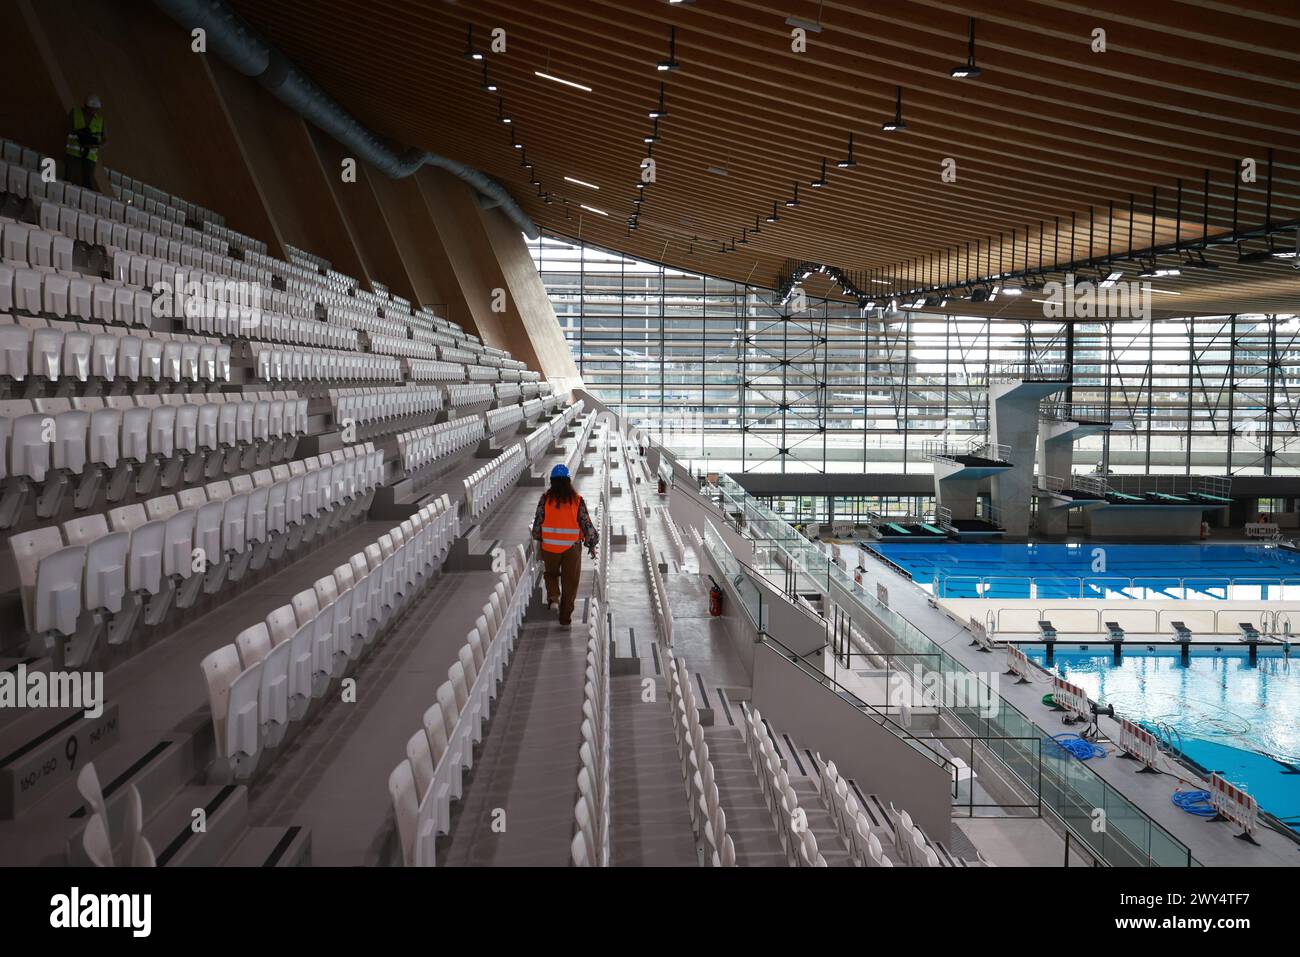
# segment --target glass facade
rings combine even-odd
[[[828,472],[929,472],[922,448],[926,439],[984,437],[988,430],[987,376],[991,367],[1013,362],[1072,363],[1072,401],[1105,416],[1113,428],[1077,442],[1074,471],[1120,474],[1296,474],[1300,467],[1300,321],[1294,316],[1239,315],[1180,319],[1091,321],[989,319],[920,311],[898,311],[888,318],[867,317],[854,305],[812,297],[783,306],[771,290],[677,270],[568,240],[545,237],[529,245],[585,382],[593,393],[672,448],[697,471]]]

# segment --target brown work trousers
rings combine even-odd
[[[542,551],[544,566],[544,575],[547,603],[559,601],[559,620],[562,625],[570,623],[576,600],[576,594],[579,586],[583,544],[579,542],[562,552]]]

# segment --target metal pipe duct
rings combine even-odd
[[[255,80],[297,114],[335,139],[361,159],[391,178],[406,178],[425,165],[443,169],[469,183],[482,197],[481,206],[486,209],[498,206],[531,240],[540,236],[538,227],[500,183],[480,171],[444,156],[412,148],[397,154],[372,131],[339,104],[247,22],[224,0],[154,0],[156,6],[188,31],[201,27],[206,33],[207,48],[240,73]]]

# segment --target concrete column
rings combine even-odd
[[[992,477],[991,482],[992,500],[1008,536],[1025,537],[1028,533],[1036,448],[1038,443],[1039,405],[1043,397],[1066,388],[1067,382],[1028,382],[1016,381],[990,384],[991,441],[1007,447],[1006,460],[1015,467]]]

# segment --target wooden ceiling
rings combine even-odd
[[[802,0],[485,0],[463,3],[414,0],[234,0],[239,11],[363,121],[399,146],[416,145],[475,166],[503,182],[542,229],[689,270],[772,287],[793,261],[827,264],[854,273],[864,291],[887,293],[1014,269],[1058,266],[1153,247],[1172,247],[1159,264],[1180,266],[1203,239],[1245,231],[1300,221],[1300,7],[1291,0],[1096,0],[921,0],[861,3]],[[1237,245],[1219,245],[1204,252],[1216,267],[1153,280],[1156,315],[1300,311],[1300,271],[1284,260],[1239,264]],[[627,229],[661,80],[667,109],[652,153],[658,167],[633,233]],[[1028,295],[979,305],[951,298],[947,310],[1025,318],[1043,315]],[[977,79],[954,79],[949,71],[966,60],[969,18],[976,18]],[[821,23],[802,53],[792,51],[790,16]],[[907,129],[886,134],[899,86]],[[669,55],[669,27],[675,27],[675,71],[655,69]],[[592,87],[590,93],[538,77],[537,70]],[[857,167],[838,170],[852,132]],[[506,30],[506,51],[490,52],[491,30]],[[470,24],[482,63],[464,57]],[[1240,181],[1246,157],[1258,167],[1255,183]],[[941,179],[945,159],[956,161],[956,182]],[[525,170],[511,137],[522,143],[534,170]],[[483,61],[499,93],[483,92]],[[827,160],[826,187],[810,189]],[[1105,31],[1105,52],[1093,52],[1098,29]],[[829,292],[829,284],[809,281],[809,293]],[[1119,267],[1132,280],[1141,267],[1133,262]],[[598,191],[565,181],[565,175],[600,186]],[[498,123],[498,97],[512,124]],[[1295,249],[1293,231],[1274,242]],[[775,201],[781,221],[765,223]],[[551,204],[529,182],[535,174]],[[797,182],[799,206],[787,208]],[[1243,251],[1266,248],[1255,238]]]

